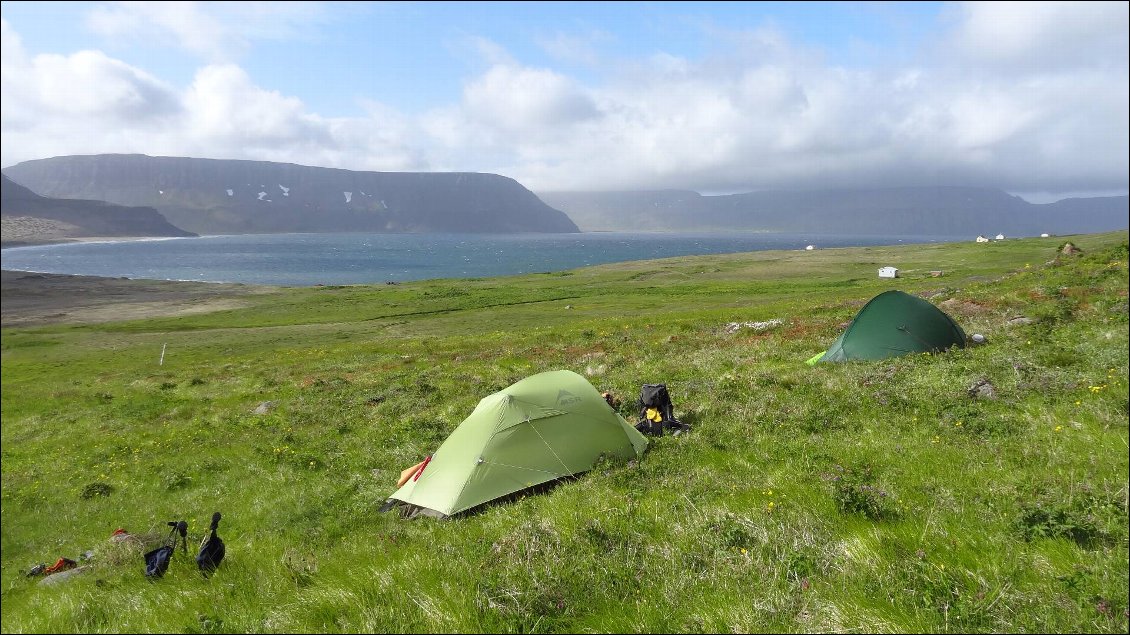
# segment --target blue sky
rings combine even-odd
[[[114,3],[54,2],[3,2],[3,14],[31,54],[68,54],[85,49],[100,49],[176,84],[188,84],[201,63],[219,61],[239,63],[265,87],[298,97],[324,116],[356,116],[363,113],[356,101],[375,97],[392,106],[408,110],[431,107],[458,100],[461,84],[488,63],[479,55],[477,41],[487,39],[528,65],[554,68],[590,82],[600,82],[603,69],[589,62],[590,58],[629,59],[662,53],[695,59],[726,46],[714,38],[721,32],[776,26],[796,38],[797,43],[819,49],[843,63],[859,65],[881,63],[886,56],[913,54],[913,41],[925,35],[942,19],[940,3],[856,3],[778,2],[767,3],[703,2],[681,3],[465,2],[295,4],[290,14],[275,16],[276,26],[255,31],[238,29],[238,21],[252,20],[256,12],[243,3],[229,3],[220,14],[236,32],[229,38],[216,38],[214,48],[170,46],[168,37],[152,24],[125,37],[98,32],[90,15],[113,12]],[[571,57],[560,52],[566,46],[589,48],[584,57]]]
[[[1125,194],[1129,185],[1128,4],[1124,2],[885,3],[751,2],[456,2],[386,3],[3,2],[2,164],[59,155],[119,152],[278,161],[362,170],[494,172],[515,178],[534,191],[682,188],[708,193],[862,185],[975,185],[998,187],[1037,202],[1076,195]]]

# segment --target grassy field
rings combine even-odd
[[[2,330],[2,631],[7,632],[998,632],[1112,632],[1128,631],[1128,311],[1127,232],[1069,237],[1083,254],[1059,258],[1060,238],[686,257],[504,278],[433,281],[395,285],[295,288],[248,296],[246,308],[191,316]],[[620,397],[630,421],[641,384],[667,382],[679,417],[695,427],[689,435],[657,438],[639,462],[608,462],[553,489],[443,522],[377,512],[402,470],[432,452],[483,397],[535,372],[572,369]],[[986,346],[877,362],[805,365],[803,361],[828,347],[867,300],[890,287],[928,297]],[[147,581],[141,552],[166,535],[166,520],[189,521],[189,553],[177,552],[164,579]],[[191,555],[217,509],[229,555],[211,579],[200,576]],[[91,552],[85,573],[51,586],[23,575],[32,565]],[[117,527],[141,537],[138,542],[110,543]],[[900,268],[898,280],[876,278],[884,264]],[[766,328],[728,325],[780,320]]]

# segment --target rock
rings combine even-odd
[[[740,322],[729,323],[723,327],[724,333],[731,334],[736,332],[742,328],[746,328],[758,331],[763,331],[783,324],[782,320],[774,318],[766,321],[750,322]]]
[[[276,401],[267,401],[259,404],[252,412],[253,414],[262,415],[269,413],[270,411],[274,409],[276,405]]]
[[[973,398],[996,399],[995,389],[991,383],[986,379],[980,379],[971,386],[968,390],[968,394]]]
[[[50,575],[39,581],[38,585],[43,586],[47,586],[59,584],[85,572],[91,567],[88,566],[81,566]]]

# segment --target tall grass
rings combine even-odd
[[[1124,632],[1128,630],[1128,408],[1127,233],[1071,237],[1084,255],[1058,258],[1056,239],[675,258],[498,279],[444,280],[397,285],[301,288],[248,296],[249,308],[193,316],[39,328],[5,328],[2,333],[2,631],[7,632]],[[483,397],[533,373],[567,367],[621,397],[630,420],[641,383],[667,382],[679,417],[695,427],[689,435],[657,438],[640,461],[607,463],[551,489],[447,521],[407,520],[377,511],[402,469],[435,449]],[[828,346],[867,299],[892,286],[929,297],[969,332],[989,336],[983,347],[864,363],[804,365],[803,361]],[[208,580],[179,549],[165,578],[146,581],[141,552],[160,541],[168,520],[188,519],[192,545],[218,509],[229,556]],[[22,575],[31,565],[89,552],[85,573],[52,586]],[[876,269],[896,265],[904,277],[879,281]],[[108,541],[119,526],[138,536],[126,544]],[[729,325],[777,321],[763,328]]]

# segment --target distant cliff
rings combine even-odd
[[[25,162],[3,169],[6,176],[44,195],[62,198],[93,198],[123,205],[153,206],[177,226],[201,234],[320,232],[448,232],[457,233],[578,232],[578,228],[565,214],[550,207],[513,179],[485,173],[423,173],[365,172],[268,162],[131,155],[63,156]]]
[[[149,207],[129,207],[93,200],[55,199],[41,196],[4,176],[0,179],[0,226],[2,230],[2,241],[5,246],[56,241],[86,237],[182,237],[195,235],[170,224],[157,210]]]
[[[1032,204],[997,189],[964,187],[903,187],[887,188],[755,192],[720,196],[703,196],[694,191],[672,190],[601,192],[540,192],[539,197],[550,205],[567,213],[583,231],[692,230],[759,230],[764,231],[892,235],[991,236],[1000,233],[1010,236],[1099,232],[1127,228],[1130,197],[1071,198],[1049,204]]]

